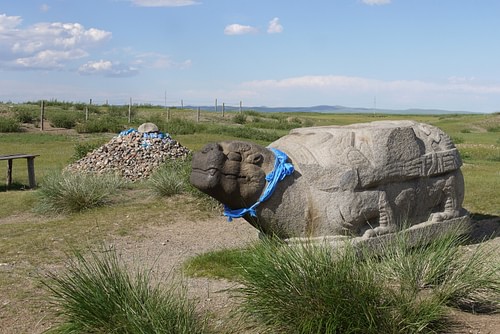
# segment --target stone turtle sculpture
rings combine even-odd
[[[464,189],[460,155],[450,138],[441,130],[433,126],[412,121],[380,121],[353,125],[301,128],[292,130],[289,134],[270,144],[267,148],[253,143],[238,141],[229,141],[209,144],[193,155],[191,181],[194,186],[223,203],[226,209],[226,215],[233,217],[235,212],[264,233],[275,235],[281,238],[330,236],[340,235],[372,237],[396,231],[402,228],[428,221],[441,222],[467,214],[462,208]],[[272,181],[276,168],[286,163],[289,171]],[[263,192],[269,192],[269,184],[274,182],[272,194],[263,199]],[[280,163],[274,149],[282,154]]]

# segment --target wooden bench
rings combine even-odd
[[[12,183],[12,168],[14,159],[20,159],[24,158],[27,159],[27,164],[29,184],[29,188],[35,188],[36,186],[34,163],[34,158],[40,155],[34,154],[13,154],[9,155],[0,155],[0,160],[8,160],[7,177],[6,184],[8,188]]]

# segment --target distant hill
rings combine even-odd
[[[340,106],[320,105],[307,107],[268,107],[264,106],[252,107],[244,106],[242,110],[251,110],[259,112],[307,112],[330,113],[350,113],[354,114],[359,113],[368,113],[391,114],[401,114],[412,115],[416,114],[420,115],[425,114],[473,114],[475,112],[465,111],[434,109],[403,109],[405,110],[389,109],[361,108]],[[214,111],[215,106],[200,106],[200,109],[206,111]],[[237,107],[230,107],[226,106],[225,111],[233,111],[240,109]],[[221,111],[222,106],[218,106],[218,111]],[[198,108],[196,107],[191,107],[187,106],[187,108]]]

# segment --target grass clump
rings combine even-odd
[[[200,318],[195,314],[195,304],[187,299],[186,292],[182,285],[174,282],[165,287],[155,283],[156,278],[152,274],[152,270],[138,269],[132,272],[121,260],[114,250],[104,250],[100,252],[91,252],[89,256],[84,256],[79,252],[75,252],[74,259],[70,260],[65,273],[59,275],[51,273],[43,283],[52,292],[54,304],[59,311],[62,322],[56,327],[51,329],[52,333],[176,333],[194,334],[206,332],[205,327],[205,320]]]
[[[149,188],[153,194],[159,197],[169,197],[187,192],[190,186],[189,181],[189,177],[191,169],[190,164],[191,160],[189,158],[185,159],[170,160],[165,162],[150,178],[148,182]]]
[[[252,255],[244,265],[242,273],[244,287],[237,291],[243,296],[242,311],[267,327],[273,332],[286,333],[380,333],[390,317],[390,310],[385,299],[380,298],[383,294],[383,287],[378,284],[375,272],[366,269],[352,248],[336,256],[331,249],[309,245],[291,247],[270,241],[264,241],[252,250]]]
[[[37,194],[38,198],[37,210],[41,212],[66,213],[79,212],[84,210],[101,206],[112,203],[111,198],[126,182],[118,176],[112,175],[101,175],[82,173],[63,172],[49,174],[44,180]]]
[[[434,333],[443,330],[447,326],[449,306],[475,312],[497,312],[500,308],[500,266],[493,251],[487,251],[480,247],[470,255],[459,248],[464,240],[458,230],[436,238],[427,246],[408,247],[407,236],[399,237],[375,253],[372,249],[347,245],[341,249],[334,250],[328,247],[308,244],[290,246],[267,240],[260,243],[243,256],[244,260],[240,263],[242,288],[237,291],[242,300],[242,314],[256,320],[272,332],[283,333]]]

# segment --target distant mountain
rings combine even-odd
[[[466,111],[447,110],[437,109],[406,109],[402,110],[392,109],[365,108],[347,107],[343,106],[317,105],[318,106],[304,107],[276,107],[256,106],[252,107],[244,106],[242,110],[251,110],[259,112],[306,112],[329,113],[350,113],[354,114],[359,113],[364,113],[393,114],[413,115],[434,114],[474,114],[474,112]],[[199,109],[206,111],[214,111],[215,107],[213,106],[200,106]],[[225,106],[225,111],[233,111],[240,109],[237,107],[233,107]],[[197,108],[199,107],[186,106],[186,108]],[[218,106],[218,111],[221,111],[222,106]]]

